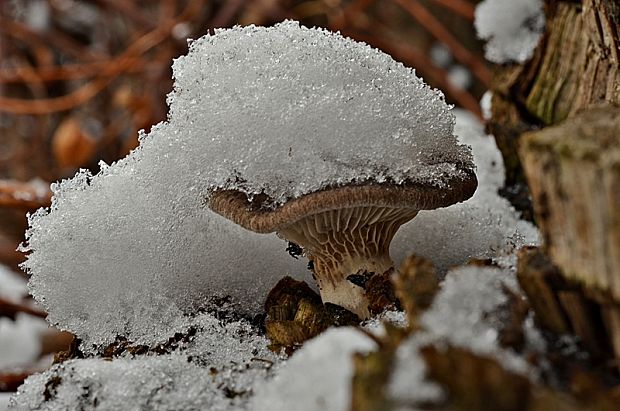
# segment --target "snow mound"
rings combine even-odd
[[[331,328],[319,336],[305,343],[301,349],[279,369],[275,377],[258,388],[252,404],[252,409],[258,411],[319,411],[323,410],[336,411],[346,411],[350,409],[350,402],[351,396],[350,385],[353,374],[352,355],[357,352],[364,353],[377,349],[376,344],[372,339],[353,327]]]
[[[212,213],[205,207],[205,199],[213,188],[236,188],[249,194],[266,193],[276,202],[333,185],[358,180],[414,180],[439,185],[461,173],[455,164],[473,167],[469,150],[458,144],[452,133],[454,119],[440,92],[429,88],[411,70],[371,47],[319,29],[306,29],[291,21],[268,28],[250,26],[218,31],[192,42],[189,54],[174,62],[175,87],[169,98],[170,118],[140,136],[140,147],[125,158],[109,166],[103,163],[97,175],[81,170],[74,178],[51,185],[54,195],[50,211],[42,209],[30,216],[24,251],[31,251],[24,268],[32,275],[29,286],[34,298],[46,308],[51,324],[79,335],[89,353],[121,336],[142,344],[152,344],[187,325],[185,316],[205,306],[211,297],[230,297],[247,316],[257,314],[269,289],[284,275],[310,280],[303,262],[289,258],[275,235],[266,236],[248,232]]]
[[[82,349],[90,352],[113,341],[118,334],[136,343],[150,345],[160,341],[162,335],[169,335],[186,327],[185,316],[209,304],[209,298],[231,297],[243,314],[254,315],[259,311],[267,292],[284,274],[299,278],[306,270],[304,265],[286,255],[285,246],[275,235],[263,236],[245,231],[205,209],[199,195],[191,188],[195,181],[175,173],[174,169],[159,168],[139,161],[139,151],[112,166],[105,167],[94,177],[84,170],[71,180],[66,180],[52,186],[54,194],[51,211],[39,210],[29,218],[28,247],[32,252],[24,266],[32,276],[29,283],[32,296],[47,309],[49,323],[78,335],[83,341]]]
[[[544,29],[545,23],[545,17],[543,11],[543,2],[539,0],[484,0],[477,5],[475,12],[475,27],[479,37],[487,41],[485,49],[485,57],[489,60],[496,63],[506,63],[513,62],[522,63],[531,58]]]
[[[205,314],[192,319],[191,325],[196,330],[194,335],[179,343],[177,349],[168,354],[153,356],[123,357],[106,360],[100,358],[78,359],[54,365],[50,370],[29,377],[12,398],[10,409],[19,410],[41,409],[52,410],[80,409],[85,410],[118,410],[122,409],[193,410],[203,409],[216,410],[246,409],[257,380],[263,380],[270,372],[271,365],[280,361],[266,347],[268,342],[261,337],[244,321],[223,325],[215,318]]]
[[[517,353],[510,349],[503,348],[499,342],[499,332],[506,322],[508,297],[504,290],[508,289],[515,293],[520,293],[513,270],[488,267],[462,266],[449,272],[431,306],[421,317],[422,331],[415,333],[402,343],[397,350],[392,373],[388,387],[389,397],[398,402],[410,403],[439,400],[443,394],[440,388],[432,382],[426,380],[426,364],[418,352],[421,347],[431,344],[440,348],[446,343],[466,349],[476,354],[495,358],[508,370],[536,379],[538,373],[528,361],[528,355],[533,352],[539,353],[545,351],[545,343],[540,334],[529,320],[525,324],[526,345],[523,353]]]

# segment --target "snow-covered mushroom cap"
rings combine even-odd
[[[213,189],[234,189],[245,193],[250,198],[258,194],[265,194],[273,206],[282,205],[287,200],[334,186],[371,181],[381,183],[386,181],[448,187],[454,179],[465,179],[473,167],[469,148],[458,144],[453,132],[454,118],[440,91],[431,89],[410,69],[378,50],[325,30],[300,27],[297,22],[287,21],[272,27],[241,27],[216,31],[215,35],[203,37],[191,43],[190,52],[174,62],[175,87],[170,97],[170,118],[183,127],[179,132],[178,140],[208,136],[209,142],[206,152],[188,154],[202,157]]]
[[[222,158],[230,159],[217,172],[218,179],[207,199],[211,209],[248,229],[258,232],[276,232],[283,237],[302,246],[313,263],[323,300],[343,306],[365,318],[369,312],[363,284],[374,274],[388,274],[393,269],[388,249],[391,239],[400,226],[415,216],[419,210],[443,207],[469,198],[476,189],[476,181],[469,149],[458,144],[452,132],[454,119],[440,92],[431,89],[409,69],[385,54],[368,46],[322,30],[304,28],[293,22],[286,22],[271,28],[236,28],[192,44],[192,52],[174,67],[217,61],[217,70],[205,72],[210,81],[196,85],[177,77],[176,93],[191,93],[193,104],[172,105],[174,114],[205,109],[204,105],[224,103],[224,107],[208,109],[216,125],[221,112],[236,116],[233,124],[221,129],[222,137],[214,137],[213,150],[221,150]],[[219,99],[193,100],[215,94]],[[232,73],[237,82],[226,81]],[[210,89],[196,93],[196,87]]]

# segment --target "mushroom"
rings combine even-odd
[[[390,182],[353,183],[324,189],[300,196],[273,208],[265,207],[269,202],[265,195],[255,196],[251,201],[245,193],[232,189],[212,191],[208,200],[209,207],[215,212],[249,230],[260,233],[276,232],[280,237],[300,245],[311,262],[323,302],[329,302],[343,307],[365,319],[371,314],[366,286],[369,280],[375,276],[387,277],[394,271],[393,262],[389,254],[390,242],[400,226],[414,218],[419,211],[445,207],[465,200],[472,196],[477,186],[476,177],[469,164],[457,165],[458,173],[440,188],[432,182],[395,184]]]

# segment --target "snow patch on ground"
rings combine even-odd
[[[196,409],[224,410],[245,409],[256,382],[265,379],[271,369],[280,359],[267,349],[267,340],[257,334],[256,330],[243,320],[225,324],[209,314],[202,314],[190,320],[190,328],[195,329],[195,333],[177,343],[177,348],[170,353],[161,355],[145,355],[133,357],[129,354],[109,360],[98,358],[77,359],[54,365],[50,370],[29,377],[12,400],[12,410],[44,409],[55,410],[80,409],[104,409],[108,410],[129,409],[158,409],[163,410]]]
[[[350,410],[350,382],[353,375],[352,354],[357,353],[364,353],[377,349],[376,343],[370,338],[357,329],[348,327],[330,329],[319,336],[309,341],[285,363],[281,367],[275,377],[258,388],[251,409],[258,411],[320,411],[324,410],[337,411],[345,411]]]

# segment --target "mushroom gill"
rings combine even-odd
[[[389,254],[390,243],[400,226],[414,218],[420,210],[434,209],[469,199],[477,187],[476,175],[470,170],[465,170],[465,178],[455,178],[445,187],[416,184],[397,185],[392,183],[349,185],[314,192],[289,201],[273,209],[265,208],[260,200],[250,201],[245,193],[235,190],[217,190],[211,193],[208,202],[210,209],[249,230],[261,233],[276,232],[281,237],[302,247],[306,256],[312,263],[314,275],[323,301],[341,306],[363,318],[368,318],[372,312],[384,307],[376,307],[370,302],[367,284],[380,278],[388,278],[393,271],[393,262]]]

